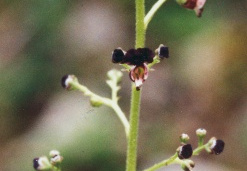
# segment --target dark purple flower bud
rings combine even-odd
[[[185,144],[187,145],[183,145],[179,147],[178,151],[178,155],[179,159],[187,159],[191,157],[193,152],[191,144]]]
[[[66,75],[62,77],[61,82],[62,87],[68,90],[71,90],[72,88],[71,83],[77,81],[78,81],[76,77],[73,75]]]
[[[125,52],[120,48],[115,49],[112,53],[112,62],[114,63],[118,63],[122,62],[125,55]]]
[[[147,78],[148,76],[148,69],[146,64],[145,64],[138,66],[134,66],[131,70],[129,74],[130,79],[135,83],[137,91],[138,90],[140,90],[140,88],[144,82]]]
[[[212,144],[210,148],[212,152],[213,153],[217,155],[221,153],[222,151],[223,153],[225,143],[223,142],[225,141],[220,140],[216,140],[216,139],[212,141]]]
[[[40,158],[34,158],[33,161],[33,165],[34,169],[38,169],[39,165],[39,161],[38,163],[39,159]]]
[[[67,78],[68,80],[69,75],[64,75],[61,80],[61,83],[62,87],[66,89],[68,85],[66,83]]]
[[[47,157],[43,156],[44,157],[34,158],[33,161],[33,165],[34,169],[39,170],[46,170],[51,169],[51,165]]]
[[[169,56],[169,52],[168,47],[163,45],[162,43],[157,50],[157,51],[159,58],[164,59],[164,58],[168,58]]]

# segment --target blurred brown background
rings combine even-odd
[[[99,108],[92,108],[89,103],[89,99],[76,92],[65,92],[60,85],[60,78],[66,74],[73,74],[77,75],[81,83],[102,96],[110,96],[110,90],[105,83],[107,71],[113,68],[122,69],[117,65],[111,64],[111,51],[119,46],[126,50],[134,47],[134,32],[135,26],[134,1],[128,0],[83,1],[77,0],[0,0],[0,70],[1,74],[0,87],[0,171],[32,171],[32,158],[48,154],[51,149],[58,149],[64,157],[63,166],[63,171],[110,171],[123,171],[125,167],[126,143],[123,127],[111,109],[104,106]],[[213,136],[224,140],[226,144],[224,152],[218,156],[204,154],[192,158],[196,163],[195,171],[245,171],[247,154],[247,40],[247,0],[207,1],[202,18],[198,19],[193,12],[182,8],[173,1],[169,1],[160,9],[151,22],[147,31],[146,46],[154,50],[162,43],[170,47],[170,58],[155,66],[155,72],[151,72],[143,87],[140,127],[138,168],[141,170],[173,154],[179,144],[178,136],[182,133],[190,134],[191,142],[196,148],[196,139],[195,130],[201,127],[209,131],[206,140]],[[130,83],[127,73],[124,73],[120,94],[121,98],[120,104],[127,116],[129,111]],[[156,0],[148,0],[146,4],[147,10],[154,4]],[[179,166],[166,167],[166,171],[179,170]]]

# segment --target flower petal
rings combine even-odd
[[[135,83],[137,89],[138,91],[144,82],[148,77],[148,69],[146,64],[145,64],[138,66],[134,66],[130,71],[129,76],[131,80]]]
[[[124,51],[120,48],[115,49],[112,53],[112,62],[114,63],[118,63],[122,62],[122,61],[124,57]]]

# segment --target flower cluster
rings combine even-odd
[[[206,150],[208,153],[217,155],[223,152],[225,144],[223,140],[217,139],[214,137],[212,137],[205,145],[203,142],[207,132],[205,129],[201,128],[200,128],[196,130],[196,134],[198,138],[198,146],[197,148],[193,150],[191,144],[186,143],[189,141],[189,137],[188,135],[183,133],[180,137],[180,140],[181,144],[178,148],[176,152],[177,152],[177,157],[181,160],[183,160],[182,166],[183,170],[188,171],[192,171],[195,165],[193,161],[191,160],[185,160],[183,159],[188,159],[193,155],[199,155],[199,154],[202,150]]]
[[[149,68],[148,68],[147,64],[154,62],[155,53],[153,51],[148,48],[143,48],[131,49],[126,52],[120,48],[116,48],[112,53],[112,61],[113,63],[126,64],[131,66],[131,68],[129,71],[129,76],[131,80],[135,83],[137,91],[138,90],[139,90],[143,83],[148,77],[148,72]],[[156,52],[160,59],[167,58],[169,57],[168,49],[169,48],[163,45],[160,45]]]

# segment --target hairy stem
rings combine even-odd
[[[127,139],[129,136],[129,132],[130,126],[128,121],[121,109],[117,103],[113,103],[111,107],[112,107],[112,108],[115,112],[124,126]]]
[[[129,171],[136,171],[137,151],[138,134],[139,120],[140,101],[141,91],[137,91],[135,86],[133,83],[132,88],[131,106],[130,121],[130,130],[128,142],[127,161],[127,165],[126,170]]]
[[[126,163],[126,171],[136,171],[137,163],[137,152],[138,134],[139,120],[140,104],[141,90],[137,91],[135,86],[136,85],[132,84],[131,104],[130,115],[130,130],[128,142],[127,156]],[[145,9],[144,0],[135,0],[136,10],[136,31],[135,48],[140,48],[144,47],[145,43],[145,29],[144,25]]]
[[[119,106],[117,102],[117,88],[114,88],[114,85],[113,88],[114,89],[113,92],[112,99],[107,98],[99,96],[92,92],[86,87],[77,82],[73,82],[70,84],[74,87],[73,88],[78,90],[82,92],[86,96],[93,97],[97,99],[103,103],[103,104],[112,108],[115,112],[122,123],[125,129],[126,135],[127,139],[129,135],[129,123],[125,115]]]
[[[158,0],[153,6],[150,10],[145,17],[144,21],[145,27],[146,30],[147,28],[147,27],[149,23],[153,17],[154,15],[157,11],[162,5],[162,4],[166,2],[166,0]]]
[[[149,168],[144,170],[145,171],[154,171],[162,167],[167,166],[171,164],[175,161],[176,158],[177,160],[177,153],[175,154],[168,159],[161,161],[163,162],[158,163],[153,166]]]
[[[144,6],[145,1],[143,0],[135,0],[136,10],[136,31],[135,29],[136,33],[135,32],[136,36],[135,43],[135,48],[141,48],[145,46],[145,34],[146,36],[144,23],[145,11],[145,4]]]

